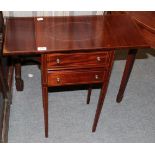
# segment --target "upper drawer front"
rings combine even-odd
[[[52,71],[48,72],[48,86],[60,86],[64,85],[81,84],[98,83],[99,83],[103,82],[105,77],[106,71],[101,68],[102,69],[92,70],[74,70],[58,71]]]
[[[110,52],[94,52],[90,53],[77,53],[67,54],[47,54],[47,65],[48,69],[63,68],[80,68],[95,67],[105,67],[109,62]]]

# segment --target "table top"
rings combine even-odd
[[[34,54],[38,54],[52,52],[61,52],[85,50],[87,51],[94,50],[106,50],[126,48],[145,48],[149,46],[145,41],[139,32],[136,25],[128,15],[122,14],[124,15],[119,15],[85,16],[71,16],[49,17],[14,17],[6,19],[6,26],[4,42],[3,54],[6,55]]]

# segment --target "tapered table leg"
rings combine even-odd
[[[24,82],[21,77],[21,63],[20,58],[17,58],[15,62],[15,74],[16,86],[16,90],[19,91],[23,91],[24,87]]]
[[[90,102],[90,100],[92,89],[92,85],[89,85],[87,97],[87,104],[91,103]]]
[[[92,132],[95,132],[96,130],[96,129],[99,119],[102,109],[104,101],[107,91],[110,77],[111,73],[114,60],[114,52],[113,54],[110,61],[111,61],[111,64],[110,64],[108,73],[107,73],[105,81],[103,81],[102,87],[101,89],[99,98],[97,107],[95,116],[92,129]]]
[[[42,85],[41,83],[42,87],[42,96],[43,102],[44,118],[45,134],[46,139],[48,136],[48,90],[47,79],[46,60],[47,62],[46,55],[42,55],[41,60],[41,75]]]
[[[45,131],[45,136],[47,139],[48,135],[48,87],[47,86],[43,86],[42,84],[42,93],[43,103],[44,117]]]
[[[107,90],[108,85],[108,81],[106,84],[103,84],[101,89],[99,98],[97,107],[95,116],[93,125],[92,130],[93,133],[94,131],[95,133],[96,129],[100,115],[103,105]]]
[[[137,49],[133,49],[129,50],[126,63],[123,75],[120,86],[116,101],[119,103],[122,101],[125,90],[130,76],[133,66],[136,56],[137,52]]]

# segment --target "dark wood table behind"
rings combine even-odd
[[[155,11],[135,11],[121,12],[117,12],[114,11],[110,12],[112,15],[126,14],[129,15],[136,24],[142,37],[144,38],[147,43],[151,48],[155,48]],[[130,76],[132,70],[133,64],[134,64],[137,52],[132,52],[132,53],[129,51],[125,67],[121,82],[117,97],[117,99],[116,99],[118,103],[122,101],[126,87],[127,87],[128,80]]]

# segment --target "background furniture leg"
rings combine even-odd
[[[132,49],[130,50],[129,50],[127,58],[125,67],[121,82],[118,94],[116,100],[119,104],[121,101],[122,101],[124,93],[125,90],[130,76],[133,66],[136,56],[137,52],[137,49]]]
[[[16,86],[16,90],[19,91],[23,91],[24,87],[24,82],[21,77],[21,63],[20,58],[17,58],[15,64],[15,74]]]
[[[3,68],[2,62],[1,61],[1,57],[0,60],[0,84],[3,97],[4,98],[8,98],[8,93],[9,89],[7,83],[7,82]]]

